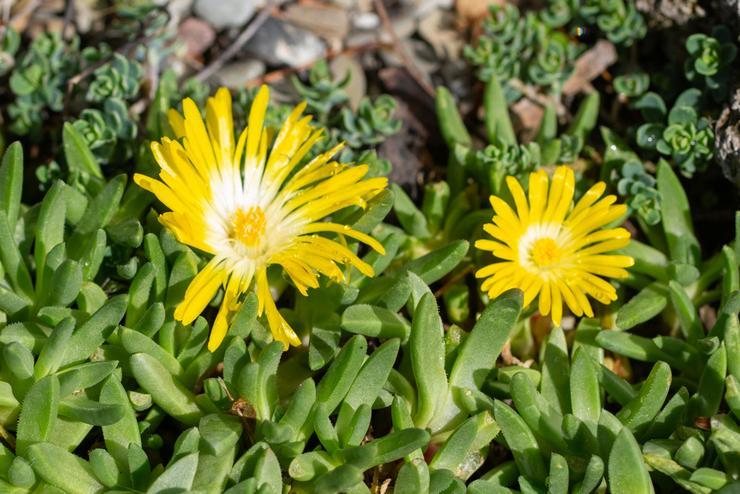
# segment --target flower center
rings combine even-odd
[[[245,245],[249,247],[254,247],[260,240],[265,230],[265,215],[261,208],[257,207],[251,207],[245,212],[242,208],[237,209],[232,219],[232,224],[234,237],[240,241]]]
[[[561,251],[557,243],[551,238],[540,238],[534,242],[531,251],[531,256],[534,263],[539,267],[545,267],[553,264],[560,260],[561,256]]]

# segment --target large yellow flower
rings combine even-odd
[[[551,314],[555,324],[560,324],[564,301],[575,315],[594,317],[587,295],[605,304],[617,299],[615,288],[601,277],[622,278],[629,275],[624,268],[634,265],[632,257],[622,255],[606,255],[607,252],[624,247],[629,243],[630,233],[624,228],[603,228],[626,213],[626,205],[615,205],[616,196],[611,195],[601,198],[607,186],[602,182],[597,183],[586,192],[576,205],[572,208],[575,183],[573,171],[567,165],[556,168],[551,184],[544,169],[530,174],[528,198],[515,177],[507,176],[507,183],[516,207],[516,212],[501,198],[494,196],[489,198],[495,212],[491,223],[484,225],[484,230],[495,239],[478,240],[475,245],[482,250],[489,251],[501,261],[477,270],[476,277],[485,279],[481,287],[492,299],[510,288],[520,288],[524,293],[524,305],[528,305],[539,293],[539,310],[542,315]]]
[[[367,200],[386,187],[387,178],[362,179],[368,171],[367,165],[349,166],[331,160],[341,145],[303,164],[305,156],[322,135],[322,130],[311,127],[309,116],[302,116],[305,102],[296,107],[276,134],[263,126],[269,99],[269,90],[263,85],[252,104],[246,127],[235,142],[231,97],[229,91],[222,87],[207,103],[205,124],[195,103],[190,98],[183,101],[183,115],[171,109],[168,116],[177,139],[163,138],[161,142],[152,144],[153,154],[161,169],[158,180],[137,173],[134,178],[137,184],[153,193],[170,211],[159,216],[160,220],[181,242],[214,256],[192,281],[174,314],[176,319],[188,325],[201,313],[220,287],[224,287],[224,298],[211,330],[208,347],[212,351],[218,347],[226,334],[231,314],[239,309],[247,291],[254,289],[258,298],[258,314],[265,313],[274,338],[288,345],[300,345],[300,340],[278,311],[271,294],[267,276],[268,265],[279,264],[302,295],[318,285],[317,275],[323,274],[336,281],[344,280],[342,265],[351,265],[370,277],[374,270],[346,246],[345,237],[355,238],[383,254],[383,246],[374,239],[345,225],[324,221],[327,216],[349,206],[365,206]]]

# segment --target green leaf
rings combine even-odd
[[[422,458],[418,458],[404,464],[399,470],[394,487],[394,494],[428,494],[430,481],[429,468],[426,462]]]
[[[0,164],[0,211],[4,213],[11,232],[15,231],[15,227],[20,211],[21,197],[23,189],[23,148],[19,142],[14,142],[6,149]]]
[[[309,492],[319,492],[329,494],[343,492],[357,484],[363,480],[363,474],[361,470],[352,465],[346,464],[338,467],[318,478]]]
[[[243,428],[242,424],[238,417],[216,414],[209,414],[200,419],[198,427],[202,437],[202,443],[201,450],[205,449],[209,453],[218,456],[224,455],[227,451],[235,446],[241,436]]]
[[[95,232],[87,236],[82,245],[80,253],[76,257],[82,266],[83,272],[83,277],[85,281],[92,281],[98,273],[107,249],[107,237],[104,230],[99,229]]]
[[[334,360],[326,373],[316,388],[317,396],[317,402],[325,405],[328,413],[332,413],[345,397],[361,368],[366,355],[367,345],[365,338],[360,335],[355,335],[348,341]]]
[[[36,225],[34,248],[34,255],[37,269],[36,274],[36,290],[39,295],[45,293],[46,287],[41,285],[44,275],[47,254],[56,246],[64,241],[64,235],[66,203],[63,196],[63,182],[55,182],[42,200]]]
[[[65,368],[56,374],[60,383],[60,396],[65,396],[84,389],[94,386],[105,379],[116,369],[118,362],[114,360],[104,361],[88,362]]]
[[[680,328],[690,344],[694,344],[705,336],[705,332],[701,321],[688,293],[680,284],[673,280],[669,282],[669,288],[670,298],[680,324]]]
[[[79,325],[70,338],[64,357],[62,365],[72,364],[87,359],[105,340],[110,333],[121,320],[125,312],[127,304],[127,295],[118,295],[111,298],[85,322]]]
[[[18,423],[16,438],[16,452],[21,455],[26,456],[32,444],[49,440],[54,422],[57,416],[60,392],[58,379],[54,375],[45,377],[37,382],[30,388],[23,401]]]
[[[288,468],[288,472],[291,478],[300,481],[309,481],[325,473],[334,467],[333,460],[331,456],[326,452],[322,450],[316,450],[300,454],[291,461]]]
[[[417,386],[418,397],[416,410],[414,416],[414,423],[420,427],[428,426],[435,413],[446,398],[448,387],[447,378],[444,366],[444,340],[442,323],[434,296],[427,294],[422,297],[414,313],[409,344],[411,365]]]
[[[367,359],[358,373],[344,399],[344,403],[356,410],[362,405],[372,405],[376,399],[380,391],[384,386],[392,369],[399,351],[400,343],[398,339],[392,339],[385,342],[372,353]]]
[[[36,482],[36,476],[31,466],[28,461],[21,457],[15,457],[12,461],[7,473],[7,478],[14,486],[23,487],[30,490]]]
[[[654,491],[648,470],[643,460],[639,445],[628,428],[623,428],[616,438],[608,457],[608,487],[610,492],[616,494],[652,494]]]
[[[391,188],[394,198],[394,210],[399,222],[405,231],[409,234],[420,239],[428,239],[431,235],[427,225],[427,220],[423,214],[416,206],[403,189],[396,184],[391,184]]]
[[[316,387],[313,379],[307,378],[296,390],[293,394],[288,404],[285,412],[280,420],[280,424],[291,428],[295,431],[302,431],[307,428],[309,415],[316,400]],[[306,431],[305,435],[310,434]]]
[[[114,487],[119,481],[120,471],[114,459],[109,452],[101,448],[96,448],[90,452],[89,457],[90,464],[96,478],[107,487]]]
[[[34,361],[34,357],[30,350],[20,343],[16,342],[11,342],[3,347],[2,352],[2,356],[5,364],[15,378],[21,381],[31,378],[33,374]]]
[[[74,246],[70,249],[75,252],[80,242],[87,236],[99,229],[106,227],[110,222],[117,210],[124,192],[127,180],[127,176],[123,174],[116,176],[106,183],[102,189],[89,204],[85,212],[77,225],[70,242]]]
[[[195,425],[200,418],[201,412],[195,401],[195,397],[180,382],[176,380],[156,358],[144,353],[138,353],[131,356],[130,361],[132,372],[141,387],[151,394],[154,402],[170,415],[179,421],[187,425]]]
[[[539,144],[542,149],[548,142],[552,142],[557,136],[557,129],[558,125],[557,118],[557,112],[553,105],[549,105],[545,106],[541,122],[535,141]],[[559,152],[559,143],[558,145],[558,154]]]
[[[604,461],[598,456],[592,455],[586,467],[585,473],[579,489],[574,489],[574,494],[589,494],[594,491],[595,491],[602,481],[604,473]]]
[[[723,270],[724,274],[722,281],[722,290],[721,307],[725,308],[731,299],[734,293],[740,290],[740,270],[738,267],[738,261],[734,250],[726,244],[722,249]]]
[[[70,494],[96,494],[104,491],[104,487],[95,477],[92,469],[86,461],[58,446],[46,442],[42,442],[29,447],[27,456],[37,474],[48,483]]]
[[[450,385],[454,386],[472,388],[480,388],[488,374],[492,370],[499,355],[515,326],[522,308],[522,292],[515,289],[504,293],[489,303],[459,349],[457,358],[450,374]]]
[[[570,401],[572,405],[573,414],[579,419],[587,423],[593,423],[594,431],[600,415],[601,407],[601,394],[597,370],[592,360],[587,351],[582,348],[578,348],[575,352],[571,366],[570,373]]]
[[[7,279],[17,295],[33,300],[34,296],[33,282],[16,243],[5,212],[0,209],[0,260],[6,274]]]
[[[47,299],[47,305],[58,306],[69,306],[77,297],[83,284],[83,276],[82,269],[79,263],[70,259],[66,260],[54,271],[51,282],[51,286],[55,288],[49,292]]]
[[[562,328],[555,327],[550,334],[545,347],[540,390],[543,396],[559,413],[564,414],[571,411],[569,381],[570,369],[567,344]]]
[[[199,458],[199,453],[195,452],[187,455],[179,459],[171,465],[152,483],[147,491],[147,494],[162,494],[173,491],[177,489],[190,490],[197,470]]]
[[[431,469],[447,469],[453,472],[455,476],[466,481],[482,464],[485,458],[480,452],[481,448],[486,447],[500,431],[490,412],[486,411],[469,418],[458,427],[441,446],[430,463]]]
[[[611,399],[623,406],[633,400],[637,395],[636,391],[633,388],[628,382],[616,374],[601,363],[599,371],[600,383]]]
[[[562,415],[539,394],[525,372],[519,372],[512,376],[510,384],[510,393],[517,411],[531,431],[557,449],[563,450],[567,448],[565,440],[565,433],[561,425],[563,421]]]
[[[500,143],[504,145],[516,145],[517,141],[509,115],[506,98],[497,77],[493,75],[486,84],[484,96],[484,106],[485,124],[488,140],[490,144]]]
[[[652,246],[646,244],[632,238],[628,245],[617,252],[632,257],[636,263],[629,270],[639,273],[645,274],[660,281],[667,282],[669,278],[668,271],[669,265],[669,261],[665,254]]]
[[[666,404],[660,412],[651,423],[645,436],[648,438],[658,438],[667,437],[683,423],[689,399],[689,395],[686,387],[681,387]]]
[[[549,475],[547,481],[549,494],[567,494],[569,491],[569,471],[568,464],[565,458],[557,453],[552,453],[550,460],[550,464]]]
[[[644,288],[639,292],[620,308],[617,312],[616,324],[619,329],[626,330],[648,321],[662,312],[668,303],[668,292],[664,284],[660,282],[654,282]]]
[[[655,362],[661,360],[669,362],[673,365],[681,362],[661,350],[652,340],[639,336],[625,332],[609,330],[611,331],[601,331],[596,337],[596,343],[604,349],[641,361]]]
[[[433,183],[426,184],[424,188],[424,195],[421,209],[427,221],[429,229],[433,233],[437,233],[440,229],[445,218],[445,214],[450,200],[450,188],[447,182],[441,181]]]
[[[118,404],[103,404],[88,399],[83,396],[72,396],[64,399],[60,401],[58,414],[73,420],[92,425],[104,426],[114,424],[120,420],[124,415],[125,411],[124,407]]]
[[[667,162],[662,160],[658,162],[657,181],[657,187],[661,197],[662,223],[668,244],[671,259],[680,262],[689,262],[696,265],[700,259],[700,247],[698,241],[694,235],[689,202],[679,180]],[[688,252],[683,252],[682,243],[688,246]]]
[[[468,250],[469,245],[467,241],[461,240],[457,240],[446,245],[412,261],[407,264],[406,269],[418,275],[423,281],[429,285],[439,280],[457,266],[464,257]]]
[[[460,479],[456,478],[452,472],[448,470],[443,469],[431,471],[430,480],[429,494],[465,494],[466,490],[465,485]]]
[[[725,346],[723,342],[712,354],[708,359],[700,378],[696,393],[691,399],[689,403],[689,418],[692,419],[699,416],[710,417],[718,413],[724,392],[724,382],[727,371],[727,354]]]
[[[429,431],[412,428],[393,432],[359,447],[343,450],[343,456],[346,462],[354,465],[363,470],[367,470],[376,466],[390,463],[406,456],[415,450],[426,446],[430,439]]]
[[[357,304],[348,307],[343,313],[341,323],[342,328],[350,333],[359,334],[369,337],[375,337],[383,339],[395,338],[399,338],[403,341],[407,340],[409,335],[411,326],[405,319],[394,311],[381,307],[363,304]]]
[[[502,430],[506,443],[511,451],[519,471],[527,478],[544,486],[547,473],[546,467],[540,452],[540,448],[532,432],[524,421],[512,408],[496,399],[494,412],[496,422]]]
[[[619,420],[636,435],[642,434],[649,426],[660,410],[667,396],[670,386],[672,374],[670,366],[664,362],[657,362],[641,387],[637,397],[621,409],[616,415]]]
[[[394,203],[393,193],[387,189],[382,191],[372,198],[368,203],[366,209],[362,210],[358,218],[351,223],[353,229],[363,233],[368,233],[380,223],[387,215]]]
[[[573,119],[566,133],[570,135],[579,136],[585,140],[588,135],[596,125],[599,113],[600,95],[599,91],[590,91],[581,103],[576,114]]]
[[[451,150],[455,144],[459,144],[469,146],[472,142],[469,134],[458,111],[456,102],[454,98],[447,88],[441,86],[436,89],[435,101],[437,118],[441,134],[447,145]]]
[[[177,378],[182,378],[184,374],[184,370],[177,359],[163,348],[155,343],[152,339],[136,331],[124,327],[120,327],[118,332],[122,346],[131,354],[140,353],[145,353],[153,357],[165,368],[168,373]]]
[[[66,162],[70,170],[74,170],[85,173],[98,178],[104,178],[99,164],[86,142],[84,138],[70,122],[65,122],[63,128],[63,145]]]
[[[147,233],[144,238],[144,250],[146,255],[154,269],[154,300],[158,302],[164,302],[164,299],[167,287],[167,266],[165,256],[157,236],[152,233]]]

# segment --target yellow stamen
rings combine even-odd
[[[252,207],[246,212],[240,208],[235,212],[232,222],[234,237],[240,241],[245,245],[249,247],[253,247],[258,243],[265,231],[265,215],[261,208],[257,207]]]
[[[533,246],[531,252],[532,259],[535,264],[540,267],[545,267],[557,262],[561,256],[561,250],[556,242],[550,238],[541,238],[536,241]]]

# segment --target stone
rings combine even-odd
[[[270,17],[261,27],[244,48],[245,52],[255,58],[259,59],[272,66],[286,65],[293,67],[300,67],[312,63],[325,56],[326,47],[319,37],[311,32],[284,21]]]
[[[381,23],[378,15],[374,13],[370,12],[362,12],[352,15],[352,28],[359,30],[373,30],[379,28]]]
[[[459,16],[468,21],[471,22],[477,21],[487,16],[489,11],[489,7],[495,5],[502,6],[506,4],[506,0],[456,0],[455,6]]]
[[[182,22],[178,28],[178,38],[183,41],[187,50],[187,56],[190,58],[196,58],[212,45],[215,39],[215,33],[210,24],[198,18],[190,17]]]
[[[441,10],[435,10],[420,20],[418,30],[419,34],[433,49],[438,58],[455,60],[459,58],[465,41],[461,38],[459,30],[454,28],[454,14]]]
[[[249,59],[229,63],[220,68],[212,77],[221,85],[231,88],[239,88],[244,87],[250,82],[260,77],[265,73],[266,67],[262,61],[253,59]]]
[[[701,18],[705,16],[705,12],[698,0],[637,0],[635,3],[638,10],[644,14],[650,26],[658,28],[667,28],[675,26],[682,26],[697,18]]]
[[[349,74],[350,78],[349,83],[345,89],[349,99],[349,105],[353,110],[357,110],[360,101],[366,93],[367,83],[363,68],[356,58],[345,55],[339,55],[331,62],[330,67],[333,76],[335,80],[341,80]]]
[[[740,89],[738,89],[733,96],[731,101],[723,110],[715,125],[715,158],[721,167],[723,173],[727,179],[734,183],[736,187],[740,188]]]
[[[257,7],[257,3],[253,0],[195,0],[194,7],[194,12],[217,30],[242,26],[253,16]]]
[[[436,11],[443,10],[450,10],[454,5],[454,0],[417,0],[416,12],[416,16],[421,18],[426,16]]]
[[[314,5],[292,4],[284,12],[283,18],[294,25],[304,28],[321,37],[328,40],[342,40],[347,36],[350,26],[349,15],[345,9],[330,6]]]
[[[194,0],[170,0],[165,4],[170,17],[168,25],[168,28],[175,32],[177,27],[184,18],[190,15],[193,6]]]

